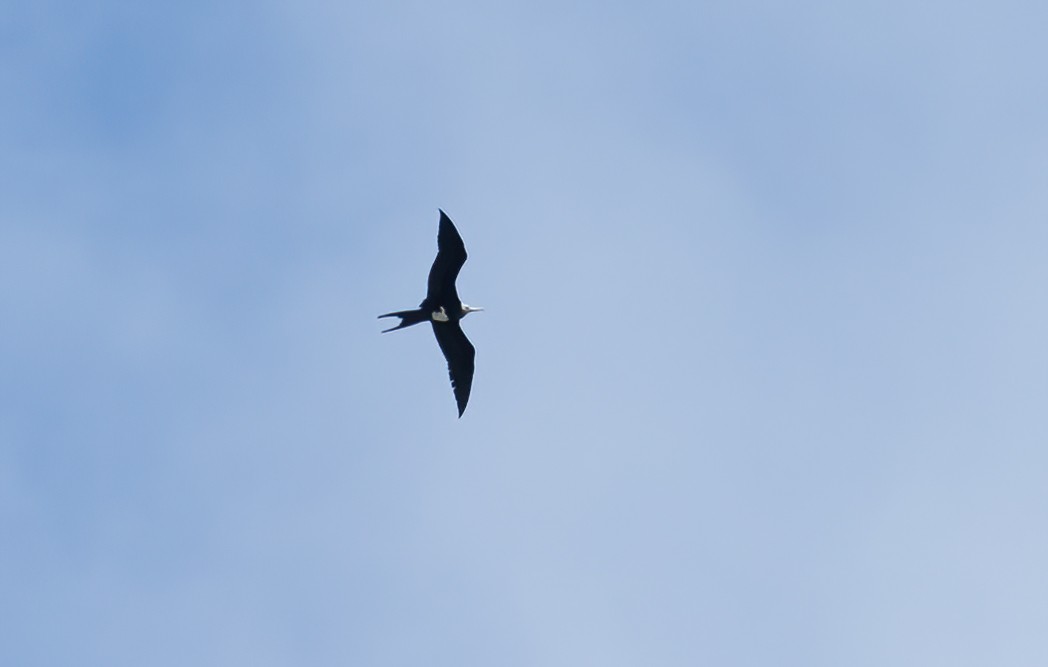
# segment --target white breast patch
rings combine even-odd
[[[433,311],[432,316],[432,320],[439,322],[448,322],[449,318],[443,306],[437,311]]]

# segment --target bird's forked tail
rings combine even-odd
[[[424,309],[414,309],[416,310],[398,311],[380,315],[378,319],[389,317],[397,317],[401,318],[401,322],[397,326],[381,331],[384,333],[408,327],[425,321],[429,319],[428,315]]]

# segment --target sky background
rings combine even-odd
[[[959,666],[1048,664],[1048,79],[1047,4],[1032,1],[684,2],[87,2],[14,0],[0,22],[0,665],[402,665]],[[434,253],[439,206],[455,220],[471,256],[458,281],[464,300],[488,308],[463,323],[478,352],[473,397],[460,421],[433,334],[421,327],[383,336],[377,314],[418,304]]]

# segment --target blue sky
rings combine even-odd
[[[1044,4],[1030,2],[680,3],[327,3],[13,3],[0,23],[0,647],[2,665],[1041,665],[1048,662],[1048,418],[1048,207]],[[488,308],[463,323],[478,351],[473,398],[459,421],[436,342],[422,327],[381,337],[376,314],[417,304],[435,248],[438,206],[454,218],[471,254],[458,283],[464,300]]]

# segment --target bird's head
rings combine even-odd
[[[464,317],[468,314],[472,312],[476,312],[485,310],[481,307],[470,306],[463,303],[462,306],[462,317]]]

